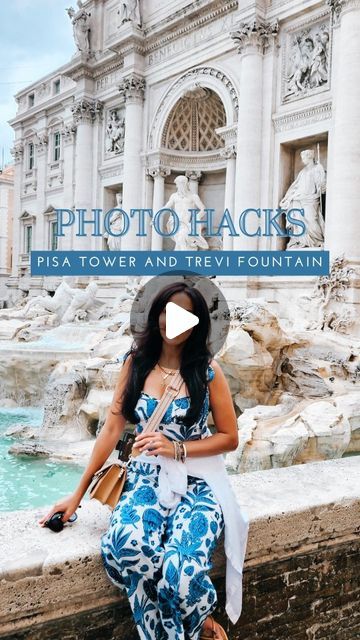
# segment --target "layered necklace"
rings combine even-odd
[[[178,372],[179,374],[179,369],[169,369],[162,367],[158,362],[156,366],[159,368],[162,378],[162,386],[166,386],[166,382],[165,381],[170,377],[174,377]]]

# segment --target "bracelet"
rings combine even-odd
[[[173,441],[174,447],[174,458],[176,461],[180,461],[181,456],[180,447],[179,449],[179,444],[177,441]]]

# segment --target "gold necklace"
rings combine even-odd
[[[170,369],[170,371],[168,371],[164,368],[158,363],[157,364],[158,368],[166,375],[162,375],[161,373],[163,380],[163,385],[165,381],[169,376],[176,376],[174,375],[180,371],[177,369]]]

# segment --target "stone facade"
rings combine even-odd
[[[300,152],[309,148],[326,171],[326,195],[322,196],[321,213],[325,219],[325,247],[334,259],[343,253],[355,267],[352,303],[359,305],[359,218],[356,205],[360,196],[358,176],[360,137],[357,111],[360,98],[360,43],[355,36],[360,26],[360,0],[302,0],[276,0],[272,2],[205,0],[189,3],[184,0],[142,0],[132,12],[116,0],[86,1],[80,17],[88,25],[89,51],[85,51],[74,31],[77,52],[66,65],[17,94],[18,112],[12,123],[14,130],[15,188],[14,255],[12,275],[8,286],[18,287],[21,276],[28,274],[28,254],[25,245],[23,226],[33,225],[33,249],[52,249],[53,241],[54,207],[111,209],[121,194],[124,209],[147,207],[157,210],[167,201],[177,174],[186,172],[204,204],[221,212],[226,208],[238,213],[249,207],[275,209],[302,167]],[[224,248],[245,250],[286,248],[284,239],[275,237],[224,237]],[[75,226],[71,232],[57,242],[58,249],[105,249],[103,238],[77,238]],[[295,283],[273,278],[270,289],[266,278],[256,279],[256,290],[273,302],[280,288],[288,292]],[[139,238],[135,230],[123,240],[127,249],[162,248],[158,238]],[[254,287],[254,278],[242,278],[237,287],[246,296]],[[32,279],[27,288],[41,289],[44,283]],[[306,291],[309,280],[296,280],[296,287]]]
[[[0,286],[11,273],[11,267],[12,253],[11,249],[12,243],[13,203],[14,196],[13,189],[13,182],[14,172],[12,166],[6,166],[0,173]]]

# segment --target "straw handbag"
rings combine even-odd
[[[118,462],[110,464],[97,471],[93,476],[90,491],[90,498],[95,499],[108,506],[113,510],[117,504],[123,492],[127,476],[127,467],[131,460],[136,457],[139,453],[138,449],[133,447],[130,455],[127,461],[122,463]],[[179,372],[174,378],[173,382],[168,385],[155,410],[148,421],[142,433],[151,432],[157,429],[160,423],[162,418],[170,405],[179,392],[183,381]]]

